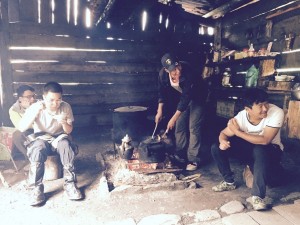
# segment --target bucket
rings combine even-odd
[[[133,141],[140,141],[146,134],[148,125],[146,124],[148,123],[147,118],[147,109],[146,107],[138,106],[124,106],[126,107],[121,107],[114,109],[113,114],[113,123],[112,138],[115,143],[121,143],[122,138],[123,138],[127,133],[129,137],[131,137]]]
[[[46,161],[45,163],[45,167],[44,180],[51,181],[49,180],[54,180],[62,178],[63,170],[62,171],[62,166],[60,160],[59,155],[55,154],[57,155],[52,155],[48,156]]]

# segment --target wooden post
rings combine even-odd
[[[41,22],[43,24],[50,24],[51,22],[51,13],[50,0],[41,0],[40,10]]]
[[[221,48],[221,41],[222,35],[221,26],[221,22],[219,19],[215,24],[214,38],[214,42],[215,50],[220,50]]]
[[[56,24],[63,25],[67,24],[67,0],[55,0],[55,7],[54,11],[55,21],[54,23]]]
[[[289,102],[288,115],[288,137],[291,138],[295,138],[300,139],[300,124],[299,120],[300,112],[300,101],[291,101]]]
[[[20,20],[19,16],[20,18],[19,12],[20,14],[19,9],[19,0],[10,0],[8,3],[8,12],[9,22],[17,22]]]
[[[20,21],[29,22],[33,22],[37,23],[38,21],[38,0],[19,0],[20,17]]]
[[[2,107],[2,124],[6,126],[11,126],[11,123],[9,118],[8,111],[10,107],[13,103],[14,102],[12,84],[12,70],[10,62],[9,50],[8,48],[9,44],[8,15],[8,0],[2,0],[1,3],[1,10],[2,20],[0,36],[0,57],[1,55],[0,62],[0,82],[2,93],[1,105]]]

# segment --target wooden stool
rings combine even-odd
[[[52,155],[47,157],[47,159],[45,163],[45,167],[44,180],[51,181],[49,180],[54,180],[62,178],[63,173],[62,166],[60,160],[59,155],[55,154],[57,155]]]

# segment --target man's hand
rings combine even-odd
[[[61,113],[63,114],[57,115],[52,116],[54,117],[54,120],[55,118],[58,122],[59,123],[63,125],[67,123],[67,117],[65,113]]]
[[[226,150],[231,147],[230,144],[231,143],[227,140],[221,140],[220,143],[219,148],[222,150]]]
[[[175,127],[176,121],[176,120],[173,116],[168,123],[167,128],[167,130],[171,130]]]
[[[46,107],[45,106],[43,102],[44,101],[38,101],[31,106],[31,111],[33,115],[37,116],[40,112],[42,110]]]
[[[235,118],[233,118],[229,120],[227,125],[230,130],[235,134],[233,135],[237,135],[237,134],[240,130],[240,128]]]

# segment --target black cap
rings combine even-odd
[[[179,65],[177,58],[170,53],[166,53],[161,59],[162,66],[170,72],[174,70],[175,69],[177,65]]]

